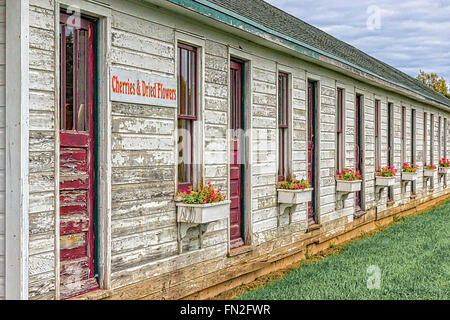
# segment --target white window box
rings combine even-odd
[[[403,181],[415,181],[417,178],[417,172],[402,172],[401,175]]]
[[[312,194],[313,188],[303,189],[304,190],[298,189],[299,190],[281,189],[277,189],[278,195],[279,210],[277,218],[277,226],[280,227],[280,218],[284,213],[287,208],[290,208],[289,213],[289,224],[293,223],[292,222],[292,213],[295,211],[297,204],[306,203],[312,200]]]
[[[201,224],[208,223],[219,220],[227,218],[229,216],[231,200],[226,200],[221,202],[204,204],[188,204],[181,202],[176,202],[177,210],[177,222],[186,223],[190,223]]]
[[[336,200],[343,203],[347,198],[350,193],[361,191],[362,180],[347,181],[343,180],[336,180]]]
[[[298,189],[299,190],[281,189],[277,189],[278,193],[278,203],[289,204],[297,204],[304,203],[308,202],[312,200],[312,194],[313,188],[310,188],[306,189],[302,189],[304,190]]]
[[[175,202],[177,209],[177,231],[178,251],[180,255],[182,252],[182,240],[186,235],[189,228],[198,227],[199,237],[199,248],[203,248],[203,233],[206,232],[207,224],[216,221],[229,218],[230,212],[230,200],[226,200],[221,202],[205,204],[188,204],[181,202]]]
[[[343,180],[336,180],[336,191],[339,192],[351,193],[352,192],[357,192],[361,190],[361,186],[362,180],[347,181]]]
[[[439,173],[442,174],[449,174],[450,172],[450,167],[439,167]]]
[[[388,177],[376,176],[376,186],[388,187],[396,185],[395,184],[396,178],[395,176],[391,177]]]
[[[437,172],[437,169],[424,169],[423,173],[424,177],[434,177],[436,172]]]

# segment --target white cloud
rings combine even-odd
[[[427,72],[436,72],[450,81],[450,7],[449,0],[408,0],[393,2],[389,0],[362,0],[358,1],[338,0],[305,0],[301,1],[287,0],[265,0],[271,4],[336,37],[381,60],[415,77],[421,68]],[[371,6],[379,6],[381,18],[379,29],[369,30],[366,24],[368,17],[367,8]]]

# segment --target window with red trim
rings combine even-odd
[[[416,163],[416,109],[411,109],[411,140],[410,159],[411,163]],[[412,180],[411,187],[411,194],[415,195],[416,193],[416,182]]]
[[[427,143],[427,114],[428,113],[424,112],[423,125],[423,147],[423,160],[424,164],[427,164],[428,162],[427,147],[426,149]]]
[[[344,90],[338,87],[337,92],[337,98],[336,121],[336,169],[339,173],[343,170],[344,166]]]
[[[194,169],[193,165],[194,159],[194,145],[195,141],[194,134],[194,123],[197,119],[197,107],[198,103],[197,90],[197,48],[183,44],[178,44],[178,110],[177,114],[178,122],[178,189],[181,190],[187,188],[193,184]]]
[[[288,158],[289,117],[289,78],[288,74],[280,72],[278,76],[278,118],[279,140],[279,155],[278,176],[278,180],[282,181],[287,179],[288,171]]]
[[[444,151],[443,157],[446,158],[447,158],[447,129],[448,131],[447,124],[447,118],[444,118],[444,149],[443,153]]]
[[[403,105],[402,107],[401,122],[401,161],[402,163],[406,162],[406,143],[405,139],[406,133],[406,109]]]
[[[380,169],[381,167],[380,137],[380,102],[379,100],[375,100],[375,165],[376,169]]]
[[[429,165],[434,164],[434,156],[433,152],[434,146],[434,116],[432,113],[430,116],[430,161]]]
[[[411,113],[411,157],[410,161],[414,163],[416,163],[416,158],[415,160],[416,152],[416,110],[412,108]]]
[[[388,121],[387,128],[388,126],[387,135],[387,162],[388,166],[393,166],[394,162],[394,141],[393,137],[394,127],[393,119],[394,115],[393,116],[394,107],[393,103],[388,103],[387,118],[387,123]],[[393,201],[394,197],[394,187],[392,186],[388,188],[388,192],[387,199],[389,201]]]
[[[439,115],[438,120],[438,157],[439,161],[442,157],[441,156],[442,152],[441,147],[441,136],[442,138],[441,131],[441,118]]]

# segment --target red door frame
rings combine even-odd
[[[230,210],[230,248],[232,249],[245,245],[243,234],[243,213],[245,209],[244,196],[243,179],[245,178],[244,173],[244,168],[242,152],[242,147],[243,139],[242,135],[244,128],[242,116],[243,103],[242,98],[242,87],[243,65],[241,62],[231,60],[230,63],[230,82],[231,86],[230,109],[231,122],[230,126],[231,130],[230,153],[230,197],[231,201]]]
[[[94,98],[94,63],[95,59],[94,42],[95,23],[86,19],[79,17],[75,18],[60,12],[60,24],[62,25],[61,40],[61,98],[60,123],[66,125],[66,49],[65,45],[66,41],[65,27],[68,26],[78,29],[82,29],[88,32],[86,52],[86,113],[86,125],[87,131],[77,131],[78,123],[78,108],[79,104],[77,91],[78,75],[75,68],[78,64],[78,41],[78,32],[75,32],[73,62],[73,104],[74,130],[67,130],[64,128],[60,128],[60,149],[63,150],[67,148],[85,148],[87,151],[88,181],[77,180],[60,182],[59,190],[79,190],[84,188],[88,189],[86,200],[89,220],[88,231],[85,240],[87,247],[86,254],[82,248],[70,249],[67,250],[61,249],[60,256],[61,261],[77,259],[87,254],[88,258],[89,278],[95,278],[95,244],[94,213],[95,169]],[[61,229],[60,234],[68,234],[80,232],[83,226],[75,226],[70,224]],[[60,208],[60,214],[68,214],[72,208],[70,206]],[[88,290],[72,293],[76,295],[99,288],[91,286]],[[79,152],[75,151],[69,155],[75,158],[80,156]],[[61,159],[62,161],[66,155],[62,154]],[[80,163],[75,165],[79,167]],[[70,296],[62,297],[66,298]]]
[[[315,146],[316,120],[316,90],[317,86],[316,82],[308,81],[308,106],[307,115],[308,119],[307,130],[308,141],[307,139],[308,149],[308,163],[307,167],[308,175],[308,179],[313,187],[312,196],[312,201],[308,201],[308,225],[312,225],[317,223],[315,212],[316,202],[316,192],[317,186],[314,167],[315,163],[315,156],[316,150]]]

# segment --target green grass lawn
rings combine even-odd
[[[250,299],[296,300],[305,299],[450,299],[450,201],[444,205],[427,213],[406,219],[404,222],[394,224],[390,228],[349,244],[343,248],[340,254],[305,264],[299,268],[290,272],[282,279],[271,282],[263,288],[247,292],[238,298],[243,300]],[[369,266],[377,266],[381,272],[379,289],[368,289],[367,283],[370,277],[373,281],[374,269],[368,270]],[[369,281],[372,286],[377,282]]]

